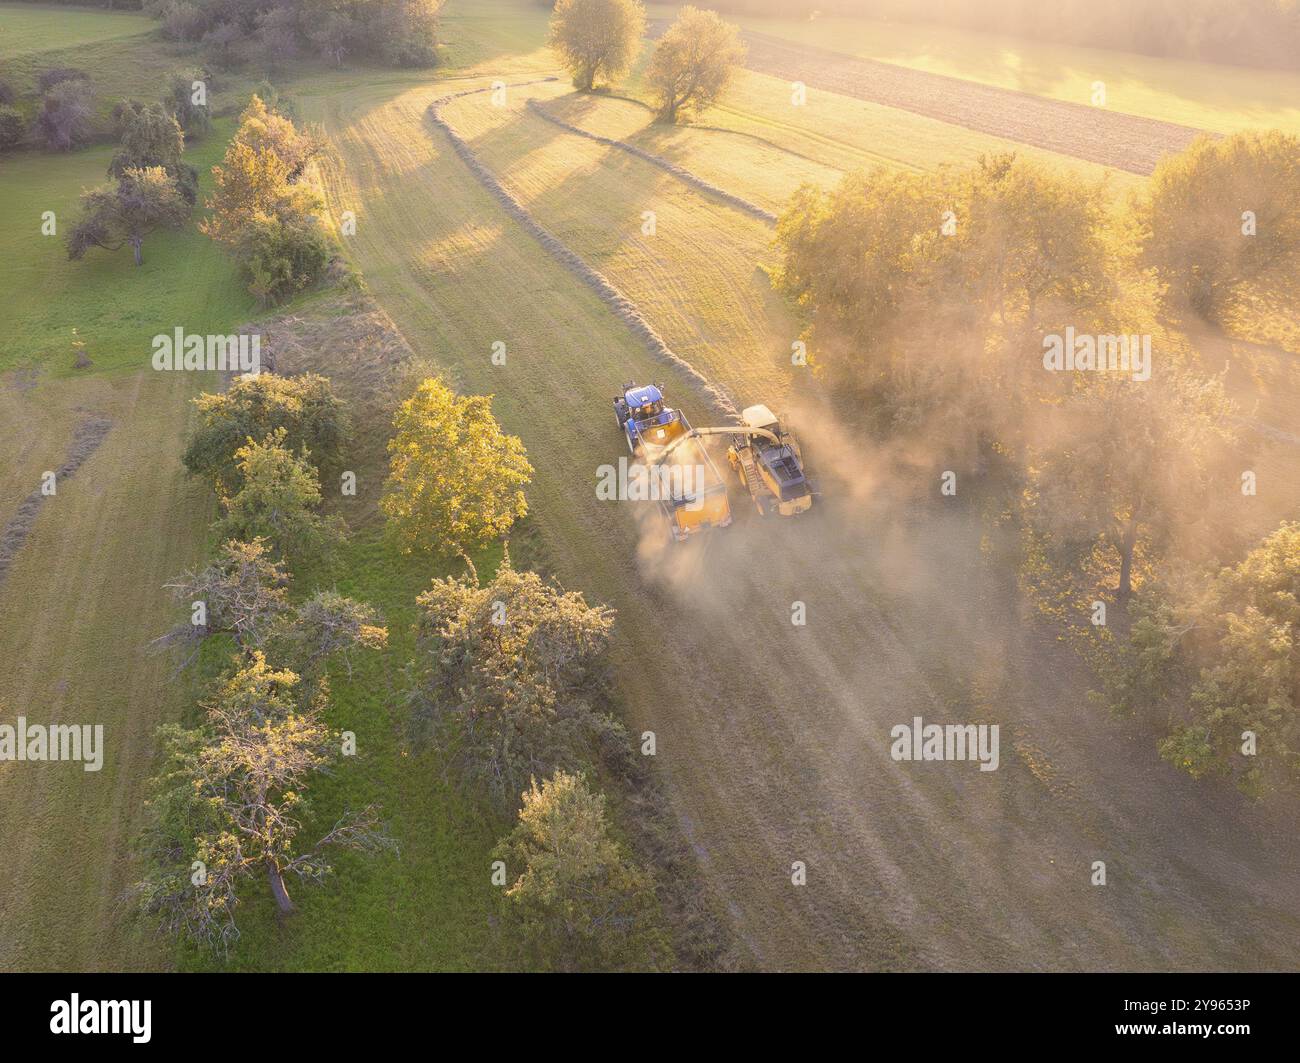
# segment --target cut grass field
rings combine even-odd
[[[173,621],[173,609],[160,590],[162,582],[202,556],[213,508],[209,497],[185,476],[177,455],[189,416],[188,401],[202,382],[184,374],[94,374],[74,380],[43,378],[31,388],[17,388],[0,376],[0,446],[11,459],[3,463],[5,508],[63,462],[75,427],[89,411],[112,420],[114,427],[90,459],[43,504],[33,529],[0,586],[0,714],[8,722],[23,714],[31,721],[104,725],[104,769],[87,774],[78,763],[7,763],[0,765],[0,912],[0,970],[133,969],[168,965],[168,948],[134,939],[119,917],[118,899],[130,880],[129,860],[153,757],[153,729],[180,712],[180,690],[167,681],[170,663],[150,653],[147,644]]]
[[[732,529],[669,555],[661,528],[594,496],[596,468],[621,456],[609,400],[626,379],[658,380],[697,423],[706,406],[478,186],[426,110],[447,92],[554,71],[542,44],[546,15],[529,0],[451,0],[444,16],[447,55],[458,66],[441,77],[355,70],[304,77],[292,87],[303,117],[322,123],[333,145],[320,170],[332,213],[356,210],[359,228],[345,250],[420,359],[441,367],[466,392],[495,393],[495,413],[524,440],[537,473],[528,497],[550,566],[567,586],[618,608],[614,661],[631,731],[654,730],[677,814],[738,937],[725,962],[774,968],[1294,968],[1300,929],[1285,826],[1247,813],[1233,794],[1191,782],[1157,761],[1148,736],[1119,728],[1087,708],[1070,661],[1023,629],[1006,583],[981,560],[978,523],[964,510],[890,505],[916,486],[892,481],[863,440],[838,434],[833,419],[805,420],[805,444],[825,461],[827,496],[807,521],[761,524],[740,507]],[[159,584],[209,551],[210,492],[184,479],[177,460],[189,396],[202,382],[129,371],[135,344],[156,316],[209,312],[219,328],[221,279],[215,305],[177,288],[133,322],[125,299],[89,376],[62,368],[62,318],[43,324],[39,304],[21,302],[15,320],[41,343],[47,374],[0,377],[0,443],[22,457],[0,476],[6,504],[63,455],[74,423],[90,409],[114,419],[114,432],[42,516],[0,594],[0,650],[18,662],[0,684],[0,702],[80,721],[102,711],[112,757],[89,785],[59,764],[40,774],[0,770],[0,893],[0,967],[144,967],[173,963],[171,949],[136,935],[113,909],[152,756],[154,725],[186,714],[189,695],[142,646],[175,619]],[[483,94],[448,105],[445,115],[533,216],[631,296],[678,352],[745,401],[807,402],[787,355],[798,326],[756,266],[769,256],[770,229],[642,161],[548,125],[522,105],[531,92],[583,127],[634,138],[739,194],[776,208],[801,179],[825,182],[868,159],[926,170],[1004,143],[940,122],[826,94],[815,117],[789,115],[788,85],[746,73],[724,112],[706,118],[738,131],[654,129],[636,104],[571,97],[562,84],[510,91],[505,109]],[[404,848],[400,858],[342,859],[334,881],[295,893],[302,910],[283,925],[257,888],[248,893],[236,969],[455,969],[503,963],[490,929],[489,849],[501,829],[448,787],[433,756],[407,747],[395,670],[409,654],[413,598],[440,566],[398,557],[365,517],[336,571],[303,574],[295,592],[326,582],[385,611],[394,641],[384,656],[360,657],[352,680],[335,670],[333,725],[357,731],[361,757],[315,789],[315,815],[324,823],[345,804],[380,799]],[[882,736],[912,715],[1003,723],[1003,767],[990,778],[959,764],[912,771],[888,758]],[[12,235],[13,284],[42,284],[54,264]],[[363,417],[364,496],[372,501],[384,424]],[[45,170],[33,166],[12,186],[10,161],[0,165],[0,195],[33,196]],[[1113,884],[1103,894],[1086,884],[1091,859],[1107,859]],[[311,367],[343,377],[328,351],[311,349]],[[790,602],[807,604],[808,627],[791,629]],[[790,886],[792,861],[806,862],[808,886]],[[333,314],[328,295],[291,309]],[[211,959],[184,951],[181,967],[211,967]],[[655,235],[642,234],[643,211],[656,212]],[[507,364],[492,364],[495,341],[506,343]],[[73,155],[97,175],[105,159]]]
[[[0,680],[3,717],[104,725],[106,751],[102,772],[86,773],[76,764],[5,764],[0,767],[0,902],[0,969],[140,969],[170,965],[170,945],[138,937],[121,917],[120,897],[131,880],[130,858],[154,753],[153,728],[181,713],[184,693],[170,678],[171,663],[149,652],[148,643],[175,620],[161,583],[204,555],[213,508],[211,496],[186,476],[178,459],[190,416],[189,399],[210,382],[206,374],[163,374],[149,369],[150,336],[178,325],[194,331],[232,331],[252,305],[230,265],[193,227],[146,241],[144,267],[132,267],[129,248],[69,263],[62,238],[75,219],[79,191],[103,181],[110,149],[100,148],[58,156],[21,154],[0,164],[0,199],[17,209],[0,236],[0,272],[8,293],[0,315],[5,341],[0,359],[0,446],[9,459],[0,466],[0,525],[9,523],[19,502],[38,486],[43,472],[63,465],[79,425],[98,417],[112,422],[109,433],[73,476],[42,504],[0,587],[0,651],[7,663]],[[190,157],[202,165],[219,156],[230,123],[223,123]],[[73,369],[72,328],[85,342],[92,369]],[[55,211],[59,235],[41,236],[41,212]],[[80,13],[66,12],[63,19],[73,27]]]
[[[65,5],[44,5],[7,3],[0,5],[0,60],[6,61],[59,49],[71,48],[155,32],[158,26],[157,21],[138,12],[105,11],[101,8],[76,8]]]
[[[658,547],[661,530],[593,497],[595,469],[620,454],[608,403],[622,381],[659,379],[694,420],[703,404],[477,187],[426,110],[445,88],[380,86],[303,97],[303,111],[324,124],[337,149],[324,177],[334,209],[361,209],[349,253],[414,347],[446,364],[467,391],[492,392],[505,427],[522,435],[537,473],[529,498],[558,575],[619,609],[615,655],[632,730],[654,730],[681,820],[740,936],[733,962],[779,967],[1183,967],[1287,964],[1296,918],[1283,858],[1237,805],[1162,769],[1149,743],[1120,742],[1109,723],[1081,710],[1081,682],[1061,660],[1048,670],[1015,621],[999,583],[978,563],[978,528],[960,514],[882,514],[861,480],[881,474],[865,454],[848,482],[836,476],[819,518],[782,526],[741,518],[728,532],[668,555]],[[781,403],[793,393],[787,369],[791,322],[754,269],[770,231],[639,160],[555,129],[522,107],[527,92],[554,97],[563,85],[509,91],[507,108],[493,108],[486,93],[450,103],[442,113],[538,221],[630,295],[681,355],[739,396]],[[953,714],[1003,723],[1016,742],[992,786],[978,785],[954,769],[914,775],[888,759],[879,740],[893,721]],[[1101,849],[1125,869],[1123,888],[1099,897],[1080,870]],[[696,163],[717,143],[710,179],[725,171],[729,140],[694,130]],[[815,620],[791,637],[789,606],[804,600]],[[730,188],[756,199],[762,186],[737,166]],[[831,456],[832,423],[809,433],[816,453]],[[1256,907],[1269,913],[1246,926],[1219,913]],[[791,861],[808,863],[810,887],[789,886]],[[481,83],[517,74],[496,58]],[[1231,819],[1228,837],[1206,837],[1206,823]],[[644,210],[656,211],[656,235],[641,234]],[[506,343],[507,365],[492,365],[493,341]],[[1202,851],[1195,869],[1180,854]]]
[[[826,16],[810,20],[727,15],[728,20],[755,31],[818,48],[1078,104],[1091,104],[1094,82],[1104,82],[1108,110],[1225,133],[1251,128],[1281,128],[1300,133],[1300,74],[1156,57],[1113,50],[1050,43],[1011,36],[924,24]],[[651,17],[672,17],[679,5],[649,4]]]

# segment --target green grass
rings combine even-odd
[[[155,726],[181,713],[180,689],[168,680],[172,663],[149,650],[149,642],[175,622],[175,611],[161,584],[203,556],[213,508],[211,496],[186,476],[178,457],[190,414],[188,401],[206,381],[204,375],[153,372],[93,373],[73,379],[43,378],[29,389],[19,389],[0,376],[0,445],[5,455],[0,523],[8,521],[19,499],[36,487],[42,470],[58,468],[67,454],[73,429],[89,412],[111,418],[114,428],[91,458],[47,500],[0,588],[0,716],[104,725],[106,758],[100,773],[86,773],[76,764],[6,764],[0,774],[0,970],[94,970],[156,968],[170,964],[167,947],[133,934],[117,910],[122,893],[132,880],[130,856],[139,825],[145,781],[152,772]]]
[[[158,28],[158,22],[138,12],[105,11],[101,8],[81,9],[64,5],[43,5],[0,3],[0,60],[84,46],[89,44],[152,33]]]
[[[320,886],[288,886],[299,910],[287,922],[279,919],[263,878],[248,882],[239,916],[242,939],[227,962],[190,949],[183,950],[183,967],[205,969],[264,970],[477,970],[500,963],[489,925],[499,892],[490,882],[490,851],[509,824],[483,812],[478,802],[456,789],[437,753],[410,743],[400,673],[414,653],[415,598],[433,578],[461,568],[420,558],[401,558],[377,530],[359,534],[344,548],[333,574],[305,575],[294,588],[295,598],[308,596],[316,582],[375,605],[385,616],[390,630],[389,647],[381,653],[356,655],[351,679],[342,665],[331,668],[331,725],[357,734],[358,757],[344,762],[333,777],[317,777],[311,784],[312,817],[302,835],[305,840],[326,832],[345,808],[380,803],[401,854],[367,857],[335,853],[335,873]],[[502,556],[499,546],[477,558],[480,573],[489,577]]]
[[[144,265],[135,268],[129,247],[112,252],[92,248],[81,261],[69,261],[64,240],[79,216],[78,200],[82,190],[108,181],[105,173],[113,148],[100,147],[62,155],[23,153],[0,166],[0,194],[14,223],[0,228],[0,280],[7,294],[0,316],[6,342],[0,350],[0,370],[39,366],[59,376],[73,373],[72,329],[77,328],[97,371],[149,369],[153,336],[179,326],[192,333],[225,333],[255,312],[255,305],[225,253],[191,224],[177,232],[157,232],[144,241]],[[188,151],[185,158],[200,170],[202,195],[211,187],[210,166],[221,157],[234,120],[218,119],[211,134]],[[54,211],[58,232],[53,237],[41,234],[42,214]]]

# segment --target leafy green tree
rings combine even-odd
[[[315,283],[325,271],[333,256],[333,245],[314,215],[292,214],[287,217],[253,216],[240,230],[234,249],[235,256],[249,279],[249,290],[263,306],[279,303],[292,297]]]
[[[1154,589],[1142,595],[1129,639],[1119,644],[1099,672],[1104,686],[1099,696],[1117,712],[1145,711],[1173,722],[1170,733],[1160,744],[1161,756],[1194,776],[1227,775],[1248,795],[1259,797],[1275,791],[1300,791],[1300,522],[1283,523],[1236,565],[1222,569],[1207,587],[1189,584],[1171,592]]]
[[[1296,316],[1300,309],[1300,207],[1300,137],[1275,130],[1243,132],[1221,139],[1203,137],[1182,153],[1165,158],[1155,170],[1137,209],[1145,261],[1154,267],[1175,298],[1208,320],[1217,320],[1234,307],[1266,307]]]
[[[579,592],[563,592],[529,572],[517,572],[506,559],[491,582],[481,587],[475,578],[437,579],[420,598],[419,647],[413,703],[415,720],[455,750],[467,778],[484,784],[494,800],[503,806],[514,800],[530,776],[563,767],[575,769],[588,762],[599,739],[618,735],[617,724],[593,710],[587,702],[613,621],[613,611],[588,604]]]
[[[184,135],[176,119],[167,113],[162,104],[143,104],[130,100],[115,109],[122,143],[108,166],[109,177],[122,178],[127,170],[160,167],[176,182],[178,191],[191,207],[197,200],[197,171],[183,162]]]
[[[657,43],[645,77],[659,103],[658,113],[661,120],[674,124],[682,116],[701,111],[714,104],[728,88],[734,76],[735,67],[744,61],[746,49],[735,26],[725,22],[713,11],[701,10],[689,5],[681,9],[677,18]]]
[[[234,455],[241,486],[237,492],[221,499],[225,514],[215,527],[222,538],[238,540],[264,539],[281,556],[293,560],[328,552],[343,537],[338,519],[325,519],[316,513],[321,501],[318,475],[305,456],[297,457],[284,446],[287,430],[280,426],[259,443],[250,439]]]
[[[437,61],[437,16],[442,0],[384,0],[372,14],[364,5],[358,5],[360,19],[373,19],[369,46],[381,59],[396,66],[413,68],[433,66]]]
[[[1118,287],[1107,265],[1116,258],[1109,245],[1101,187],[1009,155],[981,157],[974,166],[922,175],[877,169],[847,176],[834,191],[801,188],[778,223],[777,240],[783,256],[775,278],[779,287],[798,304],[809,323],[804,334],[814,369],[836,388],[852,396],[889,431],[925,428],[929,441],[981,439],[1002,430],[1010,443],[1027,419],[1028,406],[1061,391],[1067,375],[1046,373],[1026,357],[1048,335],[1072,326],[1080,331],[1108,332]]]
[[[322,480],[339,469],[349,429],[344,402],[336,396],[329,380],[317,374],[307,373],[288,378],[266,372],[240,377],[224,392],[199,396],[194,402],[199,419],[182,459],[190,473],[212,477],[219,491],[228,496],[237,492],[242,481],[235,454],[250,439],[261,440],[283,428],[285,432],[283,445],[292,452],[306,452]]]
[[[598,79],[615,83],[627,73],[640,48],[645,28],[644,6],[636,0],[558,0],[549,25],[548,43],[572,75],[575,87],[582,91],[592,91]]]
[[[206,135],[211,129],[211,109],[206,100],[207,77],[201,70],[191,70],[174,75],[170,81],[163,103],[168,113],[173,116],[188,139],[197,139]],[[204,85],[203,102],[196,102],[195,85]]]
[[[491,413],[491,396],[458,397],[437,379],[424,380],[412,397],[401,404],[394,418],[395,436],[389,441],[390,473],[380,505],[404,551],[425,550],[452,555],[478,549],[502,535],[528,511],[522,488],[529,482],[533,471],[520,438],[505,434]]]
[[[524,793],[517,825],[493,853],[519,871],[505,894],[506,912],[538,962],[564,971],[663,969],[671,963],[671,952],[650,876],[632,861],[621,845],[610,836],[604,797],[591,791],[583,777],[559,771],[538,785],[535,778]]]
[[[190,209],[170,175],[159,166],[140,169],[126,169],[115,185],[105,185],[83,193],[81,200],[82,215],[69,235],[67,244],[69,259],[80,260],[92,246],[115,251],[126,245],[131,245],[136,267],[143,263],[142,246],[145,238],[160,228],[178,229],[189,216]]]
[[[206,723],[190,731],[171,724],[160,731],[167,767],[153,785],[150,823],[145,836],[146,874],[134,889],[139,905],[166,930],[224,950],[239,937],[235,918],[241,882],[263,876],[282,916],[294,911],[286,880],[321,881],[333,871],[326,855],[330,847],[374,853],[395,848],[374,805],[344,814],[310,847],[299,838],[310,809],[307,792],[312,776],[342,760],[341,736],[322,721],[327,695],[323,685],[312,699],[301,698],[297,674],[272,669],[258,650],[217,688],[206,707]]]

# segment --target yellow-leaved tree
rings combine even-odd
[[[528,511],[523,491],[533,473],[520,438],[504,433],[492,413],[490,396],[459,397],[439,380],[429,378],[400,406],[393,420],[396,433],[389,443],[390,473],[380,505],[404,552],[427,550],[447,556],[480,548],[503,534]]]
[[[640,48],[645,26],[645,10],[639,0],[557,0],[549,29],[548,42],[572,76],[575,87],[582,91],[592,91],[598,79],[616,81],[627,73]]]

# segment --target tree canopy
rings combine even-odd
[[[637,0],[557,0],[549,27],[548,42],[572,76],[575,87],[583,91],[591,91],[599,80],[616,82],[627,73],[640,48],[645,28],[645,7]]]
[[[404,551],[422,550],[451,556],[479,548],[503,535],[528,510],[523,490],[533,473],[520,438],[504,433],[492,414],[490,396],[459,397],[439,380],[429,379],[420,385],[413,396],[401,404],[394,418],[395,434],[389,443],[390,473],[380,505]]]
[[[672,123],[684,116],[706,109],[718,100],[731,83],[736,66],[744,60],[746,49],[735,26],[724,22],[714,11],[698,9],[689,5],[684,8],[656,45],[645,77],[658,101],[660,119]]]

